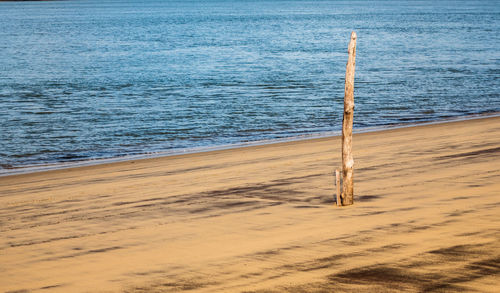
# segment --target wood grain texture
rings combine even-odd
[[[344,106],[342,130],[342,179],[343,183],[342,192],[342,205],[353,205],[354,182],[353,175],[354,161],[352,151],[352,133],[354,109],[354,81],[355,69],[356,47],[357,35],[353,30],[348,48],[348,61],[346,67],[345,85]]]

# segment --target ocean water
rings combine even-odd
[[[345,68],[350,31],[355,30],[358,36],[355,94],[355,129],[425,121],[500,111],[500,1],[340,1],[218,0],[194,1],[129,0],[76,0],[39,2],[0,2],[0,173],[22,167],[214,146],[339,131],[341,127]]]

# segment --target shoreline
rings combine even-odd
[[[500,281],[500,168],[500,117],[485,118],[354,134],[354,205],[340,208],[334,204],[333,170],[341,164],[340,137],[330,137],[175,156],[147,159],[0,177],[0,264],[0,292],[124,292],[173,292],[189,290],[197,292],[430,292],[444,290],[448,292],[496,292]]]
[[[179,149],[174,149],[165,151],[105,158],[90,159],[79,161],[58,162],[7,168],[0,169],[0,178],[10,176],[76,168],[106,164],[134,161],[176,156],[180,156],[188,154],[205,153],[216,151],[227,150],[250,147],[299,141],[335,137],[341,135],[341,131],[329,131],[282,138],[242,142],[233,144],[198,147]],[[353,133],[360,133],[377,132],[396,129],[438,124],[496,117],[500,117],[500,112],[473,114],[464,116],[444,118],[438,120],[397,124],[366,127],[359,129],[354,129]]]

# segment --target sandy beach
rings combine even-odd
[[[497,292],[500,285],[500,117],[493,117],[364,133],[354,135],[355,177],[355,205],[341,208],[334,206],[334,169],[341,167],[340,138],[333,137],[151,159],[140,160],[4,177],[0,177],[0,292],[172,292],[183,291],[210,292],[337,292],[461,291]]]

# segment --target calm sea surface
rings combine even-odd
[[[246,0],[168,1],[152,0],[110,1],[75,1],[23,2],[0,2],[0,173],[12,168],[41,164],[85,160],[289,137],[340,130],[347,46],[351,30],[356,30],[358,38],[355,96],[356,101],[355,128],[437,120],[441,118],[500,111],[500,1],[310,1]]]

